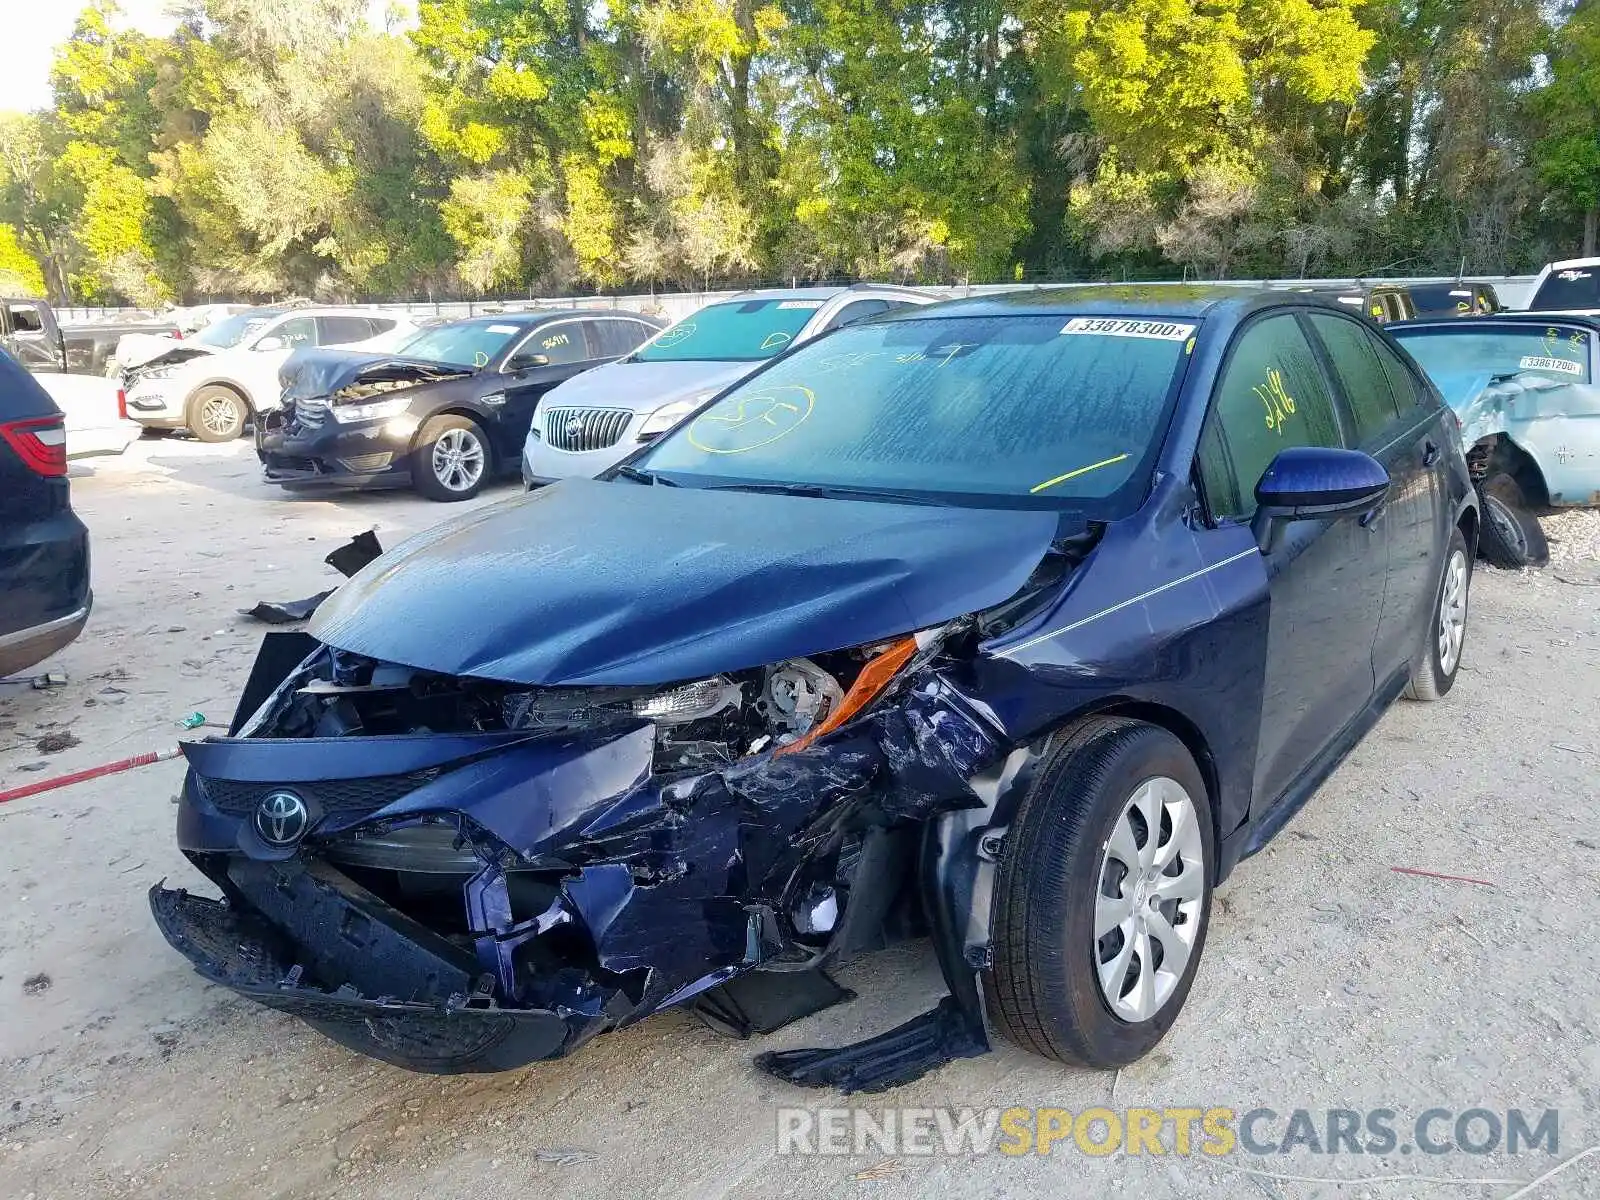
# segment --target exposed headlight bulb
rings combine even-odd
[[[632,706],[633,715],[663,724],[678,724],[704,719],[738,704],[742,698],[741,688],[727,679],[716,677],[682,685],[634,702]]]

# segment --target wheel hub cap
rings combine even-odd
[[[1464,641],[1467,613],[1469,578],[1465,555],[1458,551],[1451,555],[1446,565],[1444,582],[1441,594],[1437,634],[1440,664],[1446,676],[1453,672],[1459,660]]]
[[[1206,886],[1199,815],[1192,798],[1177,781],[1159,776],[1140,785],[1122,808],[1103,852],[1095,907],[1094,966],[1103,998],[1116,1016],[1133,1024],[1149,1020],[1170,1000],[1187,968],[1199,932]]]
[[[440,484],[452,491],[465,491],[477,483],[484,470],[485,458],[483,447],[477,438],[467,430],[453,429],[442,434],[435,444],[432,456],[433,471]]]
[[[236,423],[233,405],[227,401],[214,399],[205,404],[202,414],[202,420],[208,430],[218,433],[226,432]]]

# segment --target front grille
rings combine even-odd
[[[321,427],[325,421],[328,413],[328,402],[323,399],[307,399],[295,402],[293,409],[293,418],[296,424],[303,428],[313,429]]]
[[[622,438],[634,414],[631,410],[617,409],[553,408],[547,414],[545,420],[545,442],[555,449],[570,452],[587,452],[611,448]]]
[[[311,458],[273,454],[267,456],[266,466],[269,472],[320,473],[319,464]]]
[[[326,816],[377,811],[438,778],[441,768],[430,768],[405,774],[286,784],[237,781],[194,775],[195,783],[217,809],[230,816],[243,817],[254,813],[264,797],[273,791],[290,790],[315,803]]]
[[[390,466],[394,455],[390,451],[350,457],[339,460],[347,473],[355,474],[372,473],[384,470]]]

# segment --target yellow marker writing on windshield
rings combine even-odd
[[[1125,453],[1110,458],[1070,471],[1039,484],[1030,489],[1030,494],[1037,494],[1066,481],[1104,467],[1116,464],[1129,458],[1129,454]]]

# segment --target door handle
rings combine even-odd
[[[1422,458],[1422,465],[1429,467],[1433,466],[1439,459],[1441,452],[1440,447],[1430,440],[1424,443]]]

